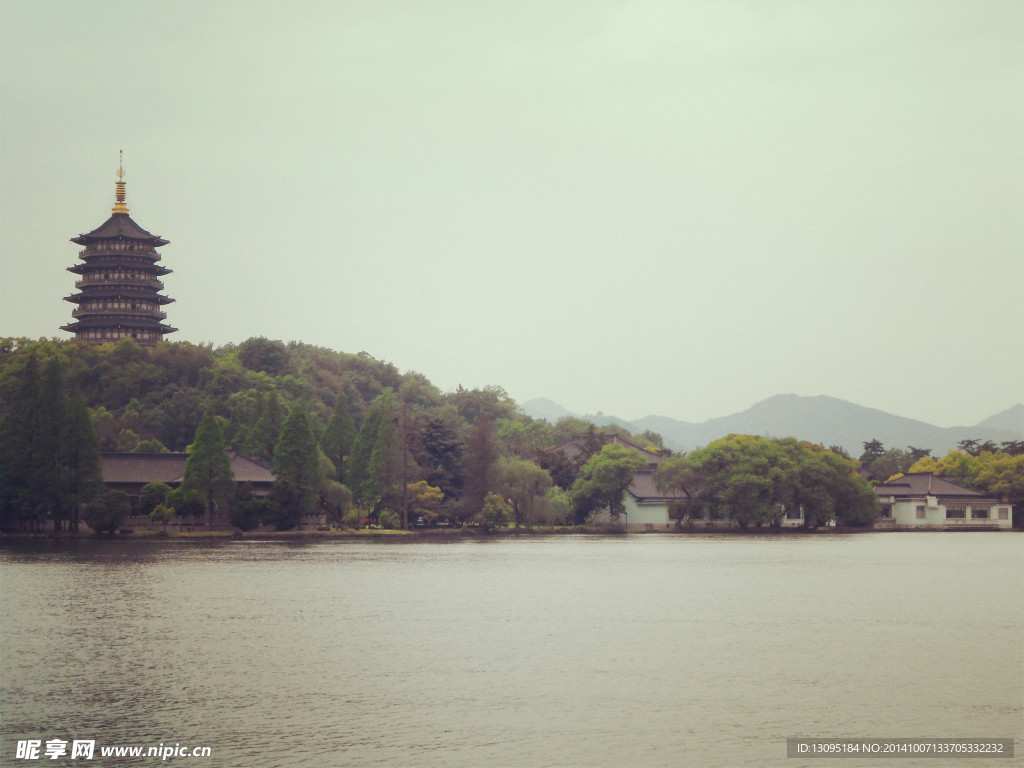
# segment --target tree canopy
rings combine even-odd
[[[803,510],[805,526],[812,528],[835,521],[839,525],[857,526],[870,524],[878,514],[875,496],[869,484],[858,475],[856,463],[822,447],[790,438],[774,439],[743,435],[730,435],[688,455],[670,458],[661,464],[656,474],[656,482],[663,491],[682,490],[698,501],[687,513],[705,509],[714,516],[735,520],[742,527],[778,526],[788,510]]]

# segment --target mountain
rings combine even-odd
[[[1010,408],[986,419],[978,424],[977,426],[982,428],[1003,430],[1013,432],[1017,435],[1017,439],[1021,439],[1021,434],[1024,433],[1024,404],[1018,403]]]
[[[520,406],[520,409],[534,419],[543,419],[548,421],[553,424],[563,417],[576,415],[557,403],[547,398],[537,398],[527,402]]]
[[[826,396],[811,397],[786,394],[768,398],[739,413],[695,423],[654,415],[630,422],[608,417],[589,418],[596,423],[622,423],[634,433],[649,429],[662,435],[667,446],[677,450],[691,450],[732,433],[785,437],[790,436],[826,445],[839,445],[854,457],[861,454],[864,442],[877,438],[888,448],[931,448],[933,455],[940,456],[953,449],[964,439],[992,440],[997,443],[1024,438],[1024,405],[1019,404],[972,427],[944,428]],[[568,410],[549,401],[549,411],[572,415]],[[524,412],[539,419],[530,409],[532,401],[523,406]]]

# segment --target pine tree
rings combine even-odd
[[[314,497],[319,487],[318,450],[308,414],[304,405],[300,402],[293,407],[284,422],[274,453],[273,471],[275,476],[274,495],[281,508],[281,515],[277,523],[279,529],[293,528],[300,523],[302,514],[310,511]]]
[[[36,421],[38,431],[36,436],[35,491],[42,513],[53,519],[54,531],[61,530],[64,510],[62,506],[61,481],[63,431],[66,407],[66,399],[63,389],[63,375],[59,361],[54,357],[47,360],[40,390],[37,397],[35,406],[38,410]]]
[[[77,393],[69,400],[63,432],[62,461],[62,479],[61,486],[65,516],[69,519],[71,532],[78,532],[81,506],[93,501],[103,492],[102,469],[98,439],[83,396]]]
[[[17,377],[17,385],[11,398],[5,405],[0,463],[2,473],[2,521],[4,525],[17,528],[27,527],[35,528],[37,524],[37,471],[39,423],[38,395],[41,387],[41,378],[38,359],[34,352],[27,358],[24,368]]]
[[[197,429],[190,455],[186,463],[183,485],[201,496],[205,501],[207,527],[211,526],[213,505],[227,506],[234,493],[234,479],[226,449],[222,430],[211,403],[207,407]]]
[[[250,433],[246,451],[269,460],[273,458],[275,448],[280,436],[284,419],[284,413],[276,391],[272,391],[264,398],[259,418]]]

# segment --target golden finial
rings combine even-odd
[[[114,214],[123,213],[127,214],[129,211],[126,203],[126,199],[123,164],[123,150],[120,150],[120,159],[119,168],[117,175],[119,180],[116,183],[116,201],[112,211]]]

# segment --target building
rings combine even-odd
[[[101,454],[103,483],[108,490],[120,490],[128,494],[135,508],[143,486],[151,482],[162,482],[173,487],[179,486],[183,482],[188,453],[123,453],[105,452]],[[273,485],[274,477],[270,465],[261,459],[247,456],[235,451],[229,451],[230,467],[237,484],[250,483],[255,496],[261,497],[269,493]]]
[[[75,339],[91,343],[117,342],[125,338],[132,338],[144,346],[156,345],[164,336],[178,330],[164,323],[167,314],[160,308],[174,300],[160,293],[165,287],[159,278],[172,271],[158,264],[161,257],[156,249],[170,242],[143,230],[129,215],[125,194],[124,170],[120,167],[116,184],[116,198],[111,217],[98,228],[70,240],[84,248],[78,253],[81,263],[68,267],[68,271],[80,276],[74,287],[81,292],[65,297],[66,301],[78,305],[71,313],[74,320],[60,329],[75,334]]]
[[[666,454],[650,451],[618,435],[586,435],[575,438],[556,447],[571,459],[578,460],[587,450],[586,443],[595,438],[603,445],[614,443],[629,448],[642,457],[646,463],[636,471],[623,497],[625,512],[623,521],[628,530],[668,530],[676,524],[670,513],[671,505],[685,502],[687,498],[685,493],[665,495],[656,486],[654,477],[659,464],[667,458]]]
[[[103,483],[108,490],[121,490],[129,496],[131,504],[131,513],[122,523],[126,528],[139,529],[154,527],[149,518],[137,514],[142,487],[151,482],[162,482],[176,489],[183,482],[188,453],[123,453],[103,452],[101,458]],[[254,496],[259,497],[267,496],[273,486],[274,478],[270,464],[261,459],[247,456],[233,450],[228,452],[231,470],[238,485],[247,483],[252,487]],[[214,528],[231,529],[230,522],[223,513],[213,516],[212,524]],[[189,531],[205,527],[205,516],[182,521]]]
[[[956,530],[975,529],[1010,529],[1012,525],[1012,506],[978,491],[968,489],[929,473],[909,473],[897,479],[874,486],[882,513],[874,527],[881,529],[907,528]]]

